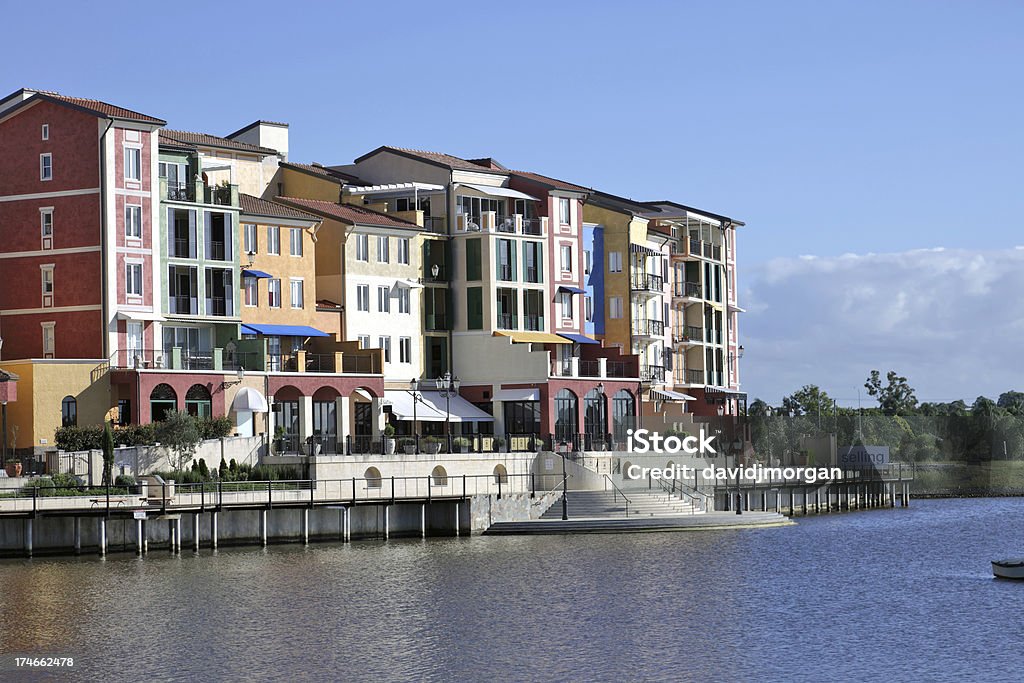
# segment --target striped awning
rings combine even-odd
[[[494,331],[494,336],[510,337],[513,342],[526,343],[572,344],[571,341],[555,334],[545,332],[533,331]]]
[[[640,253],[648,255],[657,256],[663,256],[662,252],[656,250],[639,244],[630,243],[629,248],[630,253]]]
[[[651,390],[650,395],[653,400],[668,401],[681,401],[696,400],[695,397],[685,394],[668,390]]]

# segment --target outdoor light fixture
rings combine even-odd
[[[248,269],[252,267],[254,263],[254,259],[256,252],[251,250],[246,253],[248,259],[248,263],[242,269]]]
[[[450,411],[450,401],[452,397],[457,396],[460,384],[460,379],[456,376],[452,376],[448,371],[442,376],[437,378],[435,382],[438,392],[446,399],[446,416],[445,425],[446,439],[448,443],[448,452],[451,452]],[[436,264],[432,269],[437,269]]]
[[[440,269],[439,264],[435,264],[431,266],[431,272],[433,279],[437,279],[439,275]]]
[[[245,376],[245,372],[244,367],[240,366],[237,371],[236,375],[238,380],[234,381],[223,381],[221,384],[222,391],[228,387],[233,386],[239,384],[243,381]]]
[[[598,383],[596,387],[597,390],[600,395],[604,395],[605,391],[605,387],[604,387],[603,383]]]

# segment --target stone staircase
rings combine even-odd
[[[685,515],[703,514],[703,510],[696,508],[691,500],[684,496],[682,500],[663,491],[641,489],[625,490],[625,495],[629,500],[627,517],[627,505],[622,495],[613,491],[569,491],[567,497],[568,519],[621,519],[673,517]],[[539,519],[546,520],[562,520],[562,502],[559,496]]]

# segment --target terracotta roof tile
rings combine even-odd
[[[492,168],[484,163],[492,161],[488,159],[480,159],[478,163],[451,155],[443,153],[390,146],[383,146],[355,160],[357,162],[374,154],[379,151],[386,150],[405,156],[417,158],[455,170],[461,170],[499,173],[506,176],[507,171]]]
[[[160,125],[167,124],[164,120],[104,102],[99,100],[73,97],[50,91],[28,89],[29,92],[34,92],[41,98],[68,104],[86,110],[94,115]]]
[[[550,186],[557,189],[575,192],[583,192],[590,193],[592,189],[571,183],[535,173],[523,171],[511,171],[512,174]]]
[[[304,220],[319,222],[321,218],[283,204],[266,200],[240,192],[239,196],[242,215],[247,215]]]
[[[288,197],[279,197],[274,200],[311,211],[316,214],[353,224],[423,230],[414,223],[373,211],[360,206],[345,204],[339,204],[327,201]]]
[[[203,133],[165,129],[161,133],[163,137],[182,143],[197,146],[206,146],[265,155],[277,154],[276,150]]]

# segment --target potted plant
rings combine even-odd
[[[492,451],[497,452],[502,452],[506,443],[504,437],[500,436],[493,436],[491,440],[492,444]]]
[[[277,456],[283,454],[285,447],[284,443],[285,429],[283,425],[276,425],[274,432],[274,451]]]
[[[534,451],[539,452],[543,449],[543,440],[535,435],[530,437],[530,449]]]
[[[461,437],[457,437],[453,440],[453,444],[459,453],[468,453],[470,446],[470,441],[468,438],[459,436]]]
[[[383,432],[385,445],[385,453],[392,456],[396,451],[395,427],[389,423],[385,427]]]
[[[11,460],[6,463],[5,468],[8,477],[20,477],[22,473],[22,462],[15,460]]]
[[[314,456],[319,456],[322,448],[320,431],[316,430],[313,434],[306,439],[307,455]]]
[[[416,439],[414,438],[408,437],[401,440],[401,444],[406,455],[414,455],[416,452]]]
[[[441,441],[437,438],[432,436],[424,437],[421,442],[423,451],[431,455],[435,455],[439,454],[441,447]]]

